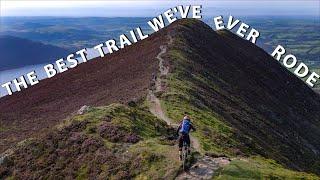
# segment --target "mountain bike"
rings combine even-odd
[[[183,140],[182,155],[182,162],[183,170],[187,169],[186,168],[186,164],[188,153],[188,146],[186,142],[184,141],[186,140]]]

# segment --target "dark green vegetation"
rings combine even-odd
[[[112,179],[143,178],[159,178],[164,177],[172,179],[177,173],[179,169],[179,164],[176,157],[175,148],[169,140],[166,140],[166,135],[169,135],[171,131],[163,122],[153,116],[142,107],[130,107],[118,104],[113,104],[103,107],[91,108],[85,115],[77,115],[65,121],[56,127],[53,131],[38,139],[29,139],[18,144],[14,155],[4,160],[4,164],[0,166],[0,177],[16,178],[21,179],[31,178],[59,179],[63,178],[78,179],[87,179],[88,177],[102,179],[108,177]]]
[[[2,26],[0,30],[0,34],[5,34],[12,35],[46,43],[52,44],[69,49],[91,47],[96,44],[115,37],[131,29],[139,26],[151,32],[146,22],[152,17],[140,18],[136,17],[132,18],[108,18],[102,17],[72,18],[60,17],[62,18],[52,17],[2,17]],[[258,30],[261,35],[258,40],[258,45],[269,53],[279,44],[283,45],[288,51],[296,55],[300,60],[308,63],[309,65],[320,66],[320,61],[319,56],[320,51],[319,47],[320,41],[319,26],[320,26],[318,17],[236,17]],[[204,19],[205,22],[212,25],[212,19]]]
[[[121,34],[126,33],[133,28],[141,26],[145,33],[152,33],[146,22],[152,18],[105,18],[89,17],[85,18],[29,17],[1,17],[2,22],[0,31],[0,35],[10,35],[57,46],[73,51],[75,51],[85,47],[89,48],[108,39],[116,38]],[[319,53],[320,37],[319,30],[320,26],[317,17],[235,17],[257,29],[261,34],[257,41],[257,45],[262,48],[270,54],[278,44],[284,46],[288,53],[294,54],[301,61],[305,63],[313,69],[320,67]],[[67,53],[62,54],[56,51],[55,46],[49,54],[46,50],[38,50],[40,47],[36,47],[37,52],[29,53],[20,52],[25,49],[20,46],[15,45],[13,49],[0,49],[1,52],[7,52],[2,54],[3,61],[0,65],[0,70],[13,68],[33,64],[44,63],[48,63],[59,58],[64,57]],[[208,24],[212,25],[212,19],[204,19]],[[20,58],[26,54],[28,54],[28,58]],[[11,80],[6,78],[3,82]],[[19,59],[25,59],[22,63]],[[314,88],[320,88],[317,84]],[[22,47],[28,47],[27,44]]]
[[[274,16],[272,17],[234,17],[239,19],[243,22],[258,30],[260,34],[256,44],[270,54],[271,54],[278,45],[282,45],[286,50],[286,54],[292,54],[296,56],[298,61],[307,64],[309,68],[314,69],[320,69],[320,35],[319,31],[320,27],[320,21],[318,17],[295,17],[297,16],[279,17]],[[205,21],[212,25],[212,20],[207,19]],[[237,31],[239,24],[234,28],[233,32]],[[320,88],[317,84],[314,88]]]
[[[319,31],[320,27],[320,22],[319,17],[257,17],[255,18],[251,17],[246,18],[240,18],[244,21],[251,26],[259,30],[261,35],[258,41],[258,46],[262,47],[266,52],[271,53],[278,44],[282,45],[286,49],[288,53],[292,53],[296,56],[298,60],[304,62],[310,66],[316,67],[320,67],[320,35]]]
[[[75,51],[84,48],[90,48],[109,39],[115,38],[121,34],[126,33],[130,30],[139,26],[144,29],[147,25],[147,21],[151,18],[116,18],[94,17],[71,18],[65,17],[58,18],[56,17],[1,17],[1,25],[0,34],[9,35],[13,35],[17,37],[20,37],[58,46]]]
[[[96,45],[110,39],[116,39],[121,34],[127,33],[134,28],[141,27],[144,33],[152,32],[146,23],[150,18],[118,18],[90,17],[86,18],[48,17],[1,17],[1,22],[0,35],[4,35],[4,37],[13,36],[9,40],[0,38],[0,50],[1,54],[0,70],[9,69],[31,65],[53,62],[68,55],[68,53],[75,52],[84,48],[91,48]],[[3,79],[1,83],[2,83],[12,80],[10,79]],[[2,44],[6,44],[6,46],[1,48]]]
[[[226,167],[219,173],[215,179],[240,179],[238,178],[245,179],[317,179],[317,177],[313,175],[305,173],[302,173],[286,169],[284,169],[282,165],[277,164],[274,160],[266,159],[259,157],[253,157],[246,159],[235,159]]]
[[[92,17],[82,18],[50,17],[1,17],[2,24],[1,25],[0,34],[7,35],[11,35],[24,38],[31,40],[54,45],[68,49],[77,50],[85,47],[89,48],[97,44],[109,39],[115,38],[121,34],[126,33],[130,30],[139,26],[147,33],[152,32],[147,23],[152,17],[141,18],[137,17],[131,18],[120,18]],[[299,60],[308,64],[309,66],[320,67],[320,61],[319,56],[320,50],[319,48],[320,40],[319,28],[320,24],[318,17],[236,17],[259,31],[261,35],[258,39],[257,45],[269,53],[279,44],[283,45],[289,53],[293,53]],[[212,17],[209,19],[204,19],[204,22],[213,25]]]
[[[320,35],[319,31],[320,27],[320,21],[318,17],[282,17],[278,18],[272,17],[268,17],[262,18],[246,18],[246,22],[260,31],[261,35],[259,38],[257,45],[262,48],[270,54],[271,54],[277,45],[281,45],[286,48],[287,54],[294,54],[297,58],[299,62],[303,62],[308,65],[311,69],[311,71],[316,70],[314,72],[320,73],[318,69],[320,68]],[[320,88],[319,85],[320,83],[318,79],[317,85],[313,88]]]
[[[172,179],[179,173],[181,163],[177,159],[177,149],[174,145],[175,141],[169,140],[172,135],[173,131],[160,120],[151,115],[143,104],[133,107],[117,104],[112,104],[108,106],[92,108],[84,115],[76,115],[66,120],[54,128],[51,132],[40,138],[33,138],[20,142],[14,149],[14,155],[5,158],[4,162],[0,167],[0,177],[5,177],[9,179],[41,178],[50,179],[68,178],[75,179],[86,179],[94,177],[97,179],[103,179],[107,178],[116,179],[132,178],[137,179],[157,179],[161,178]],[[216,179],[245,178],[251,178],[255,179],[268,178],[292,178],[317,179],[313,174],[302,173],[286,169],[273,160],[258,157],[244,158],[235,159],[227,166],[216,173]],[[214,142],[211,146],[216,146]],[[225,133],[217,133],[223,135]]]
[[[202,154],[214,156],[224,155],[232,159],[230,164],[216,172],[216,178],[226,179],[235,178],[254,179],[271,178],[294,178],[315,179],[319,177],[311,173],[319,174],[320,128],[320,97],[300,80],[284,68],[261,49],[227,31],[214,32],[210,27],[199,21],[190,19],[179,21],[131,47],[117,52],[116,57],[126,57],[126,53],[138,51],[134,47],[140,47],[144,50],[139,57],[151,56],[155,59],[161,45],[166,45],[167,36],[173,37],[173,44],[167,48],[167,52],[163,57],[170,70],[169,75],[165,81],[165,92],[157,94],[169,117],[177,122],[183,117],[184,112],[188,112],[197,128],[195,135],[200,142]],[[0,177],[35,177],[51,178],[68,177],[74,179],[86,179],[90,177],[116,179],[125,178],[148,179],[172,179],[179,173],[180,165],[177,158],[177,148],[172,137],[173,130],[149,112],[145,98],[146,93],[134,92],[142,97],[126,105],[105,103],[110,101],[103,90],[100,90],[99,103],[106,105],[92,108],[83,115],[73,115],[43,135],[20,143],[11,150],[12,154],[8,156],[0,166]],[[97,80],[89,85],[97,89],[102,86],[92,67],[99,68],[102,61],[98,59],[82,65],[74,69],[85,67],[91,71],[90,78]],[[85,97],[87,101],[93,99],[92,94],[68,94],[78,100]],[[75,85],[79,75],[63,86]],[[119,65],[120,59],[109,60],[110,64]],[[143,67],[151,66],[154,61],[144,61]],[[64,100],[63,104],[68,104],[71,100]],[[140,64],[129,64],[131,68]],[[122,68],[128,66],[128,64],[120,64]],[[137,75],[143,73],[138,68]],[[74,72],[78,75],[86,71]],[[114,73],[108,75],[117,78]],[[132,92],[131,86],[125,86]],[[124,78],[124,74],[116,74]],[[64,98],[64,93],[58,96]],[[41,97],[39,103],[43,106]],[[109,68],[109,72],[116,72]],[[128,79],[128,83],[134,79]],[[147,73],[143,76],[152,75]],[[157,65],[154,72],[158,70]]]
[[[166,57],[170,63],[171,69],[171,76],[167,79],[168,89],[161,97],[170,117],[174,119],[181,118],[184,111],[189,112],[194,119],[194,123],[199,127],[197,134],[200,140],[204,151],[215,153],[221,153],[233,156],[238,155],[250,156],[256,154],[271,158],[288,167],[319,173],[319,155],[320,143],[318,138],[320,134],[319,127],[320,113],[320,97],[316,94],[300,80],[284,68],[261,49],[227,31],[220,31],[216,33],[209,27],[194,21],[180,21],[184,25],[179,27],[179,31],[171,32],[175,38],[173,44]]]

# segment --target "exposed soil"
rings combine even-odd
[[[179,31],[172,35],[175,44],[170,48],[171,55],[164,58],[171,58],[170,65],[172,75],[168,80],[174,85],[169,88],[169,93],[165,94],[166,103],[174,102],[178,105],[179,98],[187,103],[191,103],[200,109],[208,109],[216,114],[219,119],[235,130],[233,140],[243,143],[236,145],[241,151],[235,150],[234,154],[247,153],[252,154],[256,153],[268,158],[276,160],[286,167],[319,174],[320,133],[320,96],[316,93],[301,80],[289,71],[267,53],[252,43],[226,30],[216,31],[202,22],[194,20],[181,20]],[[182,98],[174,97],[174,93],[182,93]],[[202,122],[204,126],[208,124],[204,118]],[[231,143],[225,142],[225,149]],[[205,133],[201,134],[207,137]]]
[[[185,179],[191,180],[208,179],[212,179],[212,178],[219,169],[229,164],[230,162],[231,161],[227,158],[223,157],[217,158],[213,158],[208,156],[204,156],[204,157],[200,159],[187,171],[182,173],[176,177],[176,180],[187,180]]]
[[[159,68],[160,76],[153,79],[155,88],[151,88],[147,97],[149,104],[149,108],[150,112],[160,119],[164,120],[168,125],[177,128],[179,124],[175,124],[169,117],[167,117],[164,111],[161,106],[160,98],[157,98],[155,94],[165,90],[165,86],[166,86],[163,82],[163,78],[166,78],[169,72],[169,66],[165,66],[164,60],[162,57],[167,51],[167,47],[171,45],[173,41],[172,37],[168,35],[169,39],[168,44],[160,46],[161,51],[156,57],[159,61]],[[204,156],[197,159],[195,164],[187,171],[183,172],[176,177],[177,180],[184,179],[192,179],[196,180],[201,179],[211,179],[214,175],[217,170],[225,165],[229,164],[230,160],[226,158],[218,157],[220,158],[213,158],[209,156]],[[201,148],[200,145],[199,140],[190,134],[191,145],[195,151],[201,152]],[[177,158],[179,157],[174,157]]]
[[[169,46],[172,44],[173,40],[171,36],[167,36],[169,40],[167,45],[164,45],[160,46],[161,51],[160,52],[156,57],[159,61],[159,68],[160,76],[153,79],[155,88],[151,88],[149,91],[147,98],[149,102],[149,106],[150,112],[160,119],[164,120],[169,126],[178,127],[179,125],[174,123],[169,117],[167,117],[163,109],[162,109],[160,100],[156,96],[155,94],[161,92],[165,90],[165,85],[163,79],[164,77],[165,79],[169,72],[169,66],[165,66],[164,60],[162,57],[167,51],[167,46]],[[200,152],[200,144],[198,140],[190,134],[191,145],[195,150]]]
[[[66,72],[49,79],[44,80],[40,83],[21,92],[0,99],[0,115],[1,129],[0,153],[20,141],[41,134],[55,125],[84,105],[93,106],[106,105],[115,102],[124,103],[146,97],[148,93],[152,112],[160,118],[172,124],[166,117],[157,98],[157,90],[166,90],[165,83],[156,81],[155,91],[149,92],[154,73],[160,71],[162,77],[168,72],[167,68],[158,68],[169,62],[162,61],[162,65],[158,61],[166,51],[165,46],[160,46],[167,43],[168,32],[177,32],[172,38],[177,39],[175,46],[170,47],[184,57],[180,61],[176,60],[169,63],[176,69],[170,69],[181,81],[192,84],[193,88],[188,91],[188,95],[200,108],[204,106],[219,116],[226,123],[236,130],[237,134],[246,136],[250,141],[236,137],[232,140],[243,143],[243,146],[251,148],[249,153],[256,154],[273,159],[287,167],[319,174],[320,133],[319,129],[320,117],[320,97],[302,81],[284,68],[267,53],[253,44],[227,31],[216,32],[202,22],[195,20],[190,19],[177,21],[170,26],[131,46],[107,56],[90,61]],[[128,141],[120,133],[119,137],[123,142]]]

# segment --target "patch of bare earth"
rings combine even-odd
[[[164,121],[170,126],[177,128],[178,125],[173,123],[173,122],[170,118],[166,116],[165,111],[162,109],[160,99],[155,95],[164,91],[166,86],[163,82],[169,72],[169,67],[164,65],[164,60],[162,57],[167,51],[168,46],[170,46],[173,41],[172,37],[168,36],[169,40],[168,45],[164,45],[160,46],[161,51],[156,57],[159,61],[159,69],[157,74],[161,75],[154,77],[153,82],[154,87],[149,91],[147,98],[149,102],[149,108],[150,112],[160,119]],[[195,164],[187,171],[183,172],[176,177],[176,179],[192,179],[196,180],[201,179],[211,179],[216,171],[220,168],[230,163],[230,159],[222,157],[217,158],[213,158],[209,156],[204,156],[198,159],[197,159]],[[200,152],[201,148],[198,139],[191,135],[190,134],[191,144],[194,150]],[[173,158],[179,158],[177,156]]]

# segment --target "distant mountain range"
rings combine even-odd
[[[135,27],[140,26],[146,33],[153,32],[146,22],[152,17],[132,17],[128,18],[120,17],[88,17],[82,18],[60,17],[1,17],[1,22],[0,35],[11,35],[53,45],[74,51],[87,47],[88,48],[92,47],[98,43],[106,40],[115,38],[121,34],[125,33]],[[318,68],[320,67],[320,60],[318,54],[320,53],[319,42],[319,34],[318,32],[320,27],[318,17],[277,17],[252,16],[248,17],[241,17],[242,20],[260,32],[260,36],[256,44],[269,53],[279,44],[285,46],[287,52],[295,54],[298,60],[305,62],[309,65]],[[204,18],[203,21],[210,25],[213,25],[211,18]],[[233,28],[236,30],[239,28]]]
[[[151,18],[141,18],[137,17],[125,18],[95,17],[69,18],[71,17],[2,17],[1,20],[2,26],[0,30],[0,35],[11,35],[36,41],[57,46],[74,51],[84,48],[89,48],[95,46],[98,42],[102,42],[108,39],[112,39],[134,28],[139,26],[143,29],[147,29],[148,26],[146,22]]]
[[[32,41],[27,39],[6,35],[0,35],[0,51],[1,55],[0,59],[0,71],[15,68],[22,67],[28,65],[38,64],[51,62],[64,57],[71,51],[56,46],[44,44],[39,42]]]
[[[222,168],[210,169],[222,179],[319,179],[320,171],[320,96],[262,49],[226,30],[215,31],[203,22],[195,19],[184,19],[175,22],[145,39],[102,58],[96,58],[20,92],[0,98],[0,120],[1,124],[0,159],[0,179],[145,179],[174,179],[181,171],[178,151],[174,137],[175,131],[166,120],[166,116],[175,123],[179,123],[185,113],[189,114],[197,131],[192,134],[199,143],[199,147],[192,149],[190,164],[203,159],[212,159],[223,156],[230,158],[230,164]]]

